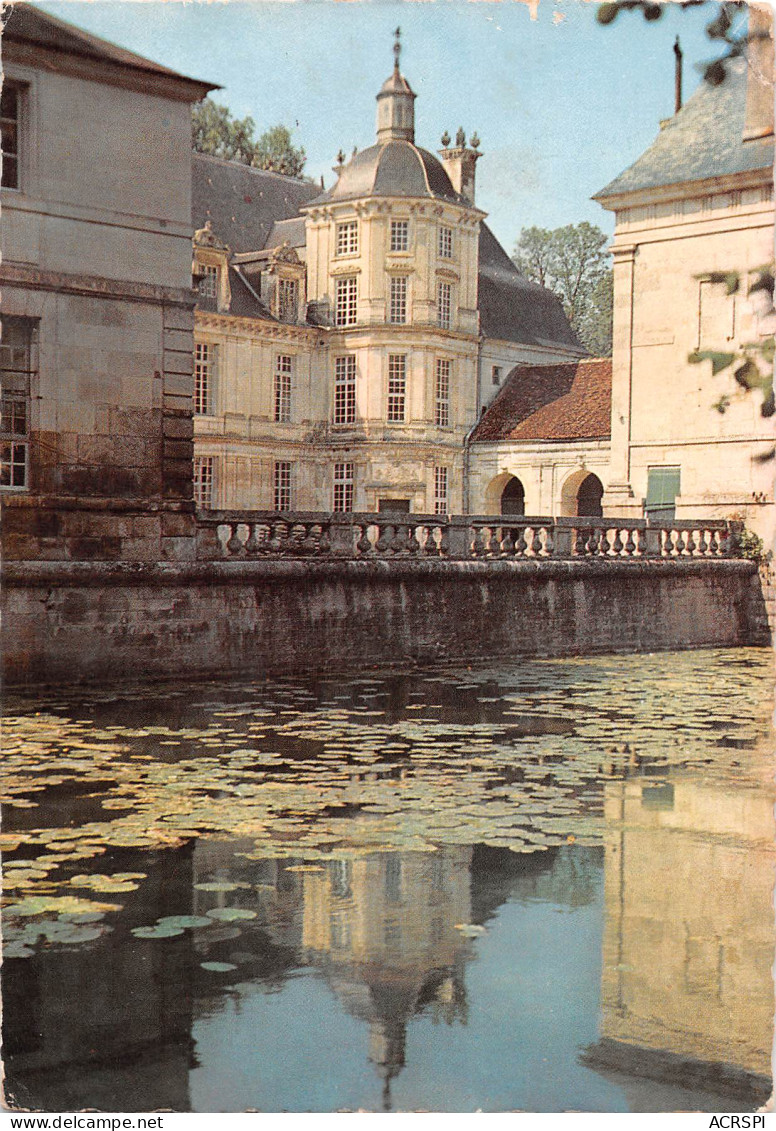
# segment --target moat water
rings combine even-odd
[[[773,1035],[774,879],[772,657],[765,649],[548,660],[353,676],[144,686],[5,698],[2,765],[3,937],[2,999],[6,1104],[39,1110],[180,1111],[748,1111],[769,1097]]]

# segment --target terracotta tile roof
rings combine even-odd
[[[472,437],[472,441],[524,440],[563,441],[585,439],[609,439],[610,433],[612,359],[585,359],[580,361],[550,365],[518,365],[510,372],[504,385],[481,419]]]

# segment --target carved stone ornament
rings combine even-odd
[[[287,263],[297,265],[301,264],[299,257],[294,248],[291,247],[286,240],[282,245],[273,250],[271,257],[271,261],[273,265],[279,263]]]
[[[213,231],[212,225],[212,221],[208,219],[205,223],[204,227],[195,231],[193,238],[194,246],[211,248],[229,252],[228,246],[217,237]]]

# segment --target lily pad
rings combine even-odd
[[[211,882],[202,882],[193,885],[195,890],[210,892],[229,892],[238,889],[237,883],[222,881],[213,881]]]
[[[158,925],[152,926],[133,928],[131,932],[135,937],[143,939],[151,939],[172,938],[183,934],[183,928],[176,928],[169,925]]]
[[[201,968],[216,973],[225,973],[233,971],[238,968],[233,964],[225,962],[211,961],[207,961],[200,963]]]
[[[227,922],[241,920],[251,920],[257,918],[257,912],[248,909],[224,907],[211,909],[206,914],[212,919]]]
[[[212,919],[204,916],[186,915],[170,916],[160,918],[157,922],[157,926],[169,926],[176,928],[190,929],[195,928],[212,926]]]

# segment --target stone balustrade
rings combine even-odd
[[[197,514],[197,558],[201,561],[273,558],[334,558],[356,560],[420,559],[425,560],[526,560],[728,559],[739,557],[738,536],[744,524],[728,520],[683,520],[654,524],[642,519],[472,515],[448,516],[413,514],[244,511],[210,511]]]

